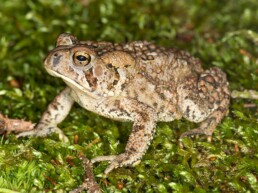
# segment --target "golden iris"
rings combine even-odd
[[[91,56],[88,54],[82,51],[78,51],[76,52],[75,52],[73,56],[73,60],[75,64],[75,65],[80,66],[85,66],[90,63],[91,59]]]

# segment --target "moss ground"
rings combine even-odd
[[[258,89],[258,33],[258,5],[257,0],[232,0],[224,1],[202,0],[182,1],[160,0],[137,1],[115,0],[54,0],[1,0],[0,12],[0,111],[12,118],[20,118],[37,122],[47,105],[64,86],[62,81],[47,75],[42,66],[42,61],[47,52],[54,46],[57,35],[63,32],[69,32],[75,35],[80,39],[120,42],[135,40],[149,40],[162,46],[175,47],[187,50],[195,56],[200,58],[205,68],[216,66],[221,68],[227,73],[231,89]],[[218,127],[213,136],[213,140],[210,144],[203,139],[185,139],[185,149],[180,149],[178,145],[178,137],[183,132],[196,126],[185,120],[181,120],[168,123],[159,123],[156,135],[151,146],[139,165],[132,168],[121,168],[114,171],[107,177],[102,176],[107,163],[95,164],[94,173],[103,192],[199,192],[203,193],[208,192],[258,192],[258,130],[257,101],[237,99],[232,101],[229,114]],[[52,135],[46,138],[30,138],[16,139],[15,135],[0,136],[0,192],[31,192],[67,192],[81,184],[83,177],[83,172],[80,160],[76,158],[77,152],[82,151],[90,158],[101,155],[122,153],[132,125],[128,123],[121,123],[109,120],[84,110],[75,105],[69,116],[60,126],[69,138],[71,143],[66,143],[59,141],[57,135]],[[76,144],[74,140],[75,136],[79,136]]]

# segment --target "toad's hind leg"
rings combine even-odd
[[[228,87],[228,83],[226,79],[226,75],[218,68],[215,67],[205,71],[198,77],[191,76],[187,77],[183,84],[178,87],[179,96],[183,96],[179,100],[179,106],[183,114],[183,117],[193,122],[200,122],[200,127],[187,131],[180,136],[180,139],[189,136],[195,135],[199,135],[203,134],[208,136],[208,139],[211,139],[211,136],[215,129],[222,119],[227,113],[230,100],[230,95]]]

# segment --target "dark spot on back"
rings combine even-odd
[[[113,68],[113,66],[110,62],[109,64],[107,64],[108,69],[109,68]]]
[[[117,85],[118,81],[119,80],[114,80],[113,82],[113,86]]]
[[[158,105],[158,103],[156,102],[154,102],[153,105],[156,109]]]
[[[188,107],[187,105],[186,112],[186,113],[189,118],[190,109],[189,105]]]

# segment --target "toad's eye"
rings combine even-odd
[[[91,56],[88,54],[82,51],[78,51],[76,52],[75,52],[73,56],[73,60],[75,64],[75,65],[80,66],[84,66],[90,63],[91,59]]]

